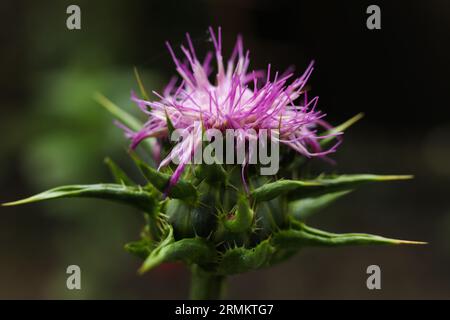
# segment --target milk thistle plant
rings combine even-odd
[[[326,159],[341,144],[343,131],[362,117],[358,115],[335,128],[324,121],[324,114],[316,109],[318,98],[308,99],[305,86],[313,70],[312,62],[302,76],[293,79],[293,73],[272,74],[270,64],[265,71],[249,71],[249,51],[245,52],[239,37],[229,60],[224,64],[220,27],[216,34],[210,27],[210,34],[214,49],[200,63],[191,40],[187,34],[187,47],[181,46],[185,61],[178,60],[171,46],[167,45],[181,79],[171,81],[162,94],[154,92],[155,100],[150,99],[137,73],[140,96],[133,93],[131,98],[148,118],[144,124],[98,93],[95,98],[116,117],[117,122],[131,141],[130,155],[146,180],[146,184],[140,185],[133,181],[110,159],[105,160],[116,182],[87,185],[73,185],[58,187],[25,199],[5,204],[14,205],[66,197],[88,197],[106,199],[127,204],[142,211],[146,222],[139,240],[126,244],[124,249],[144,260],[138,272],[145,273],[165,262],[182,261],[192,271],[191,299],[215,299],[223,297],[226,276],[272,266],[287,259],[307,246],[390,245],[419,243],[360,233],[337,234],[316,229],[305,224],[304,219],[365,183],[410,179],[412,176],[362,174],[340,175],[323,174],[313,177],[299,177],[299,169],[308,159],[316,157]],[[133,150],[139,146],[150,155],[151,160],[143,161]],[[211,63],[213,56],[217,62],[214,68]]]

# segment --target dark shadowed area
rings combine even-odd
[[[427,241],[427,246],[379,247],[362,247],[331,249],[306,249],[291,260],[270,269],[232,277],[228,296],[240,299],[383,299],[450,299],[450,114],[449,109],[450,3],[445,1],[402,1],[378,2],[382,13],[382,30],[367,30],[366,25],[368,1],[241,1],[235,0],[197,1],[12,1],[0,2],[1,71],[0,80],[0,202],[12,201],[58,185],[112,181],[102,159],[107,155],[136,174],[127,154],[128,143],[120,129],[113,125],[111,116],[92,99],[94,92],[100,91],[122,107],[138,115],[138,108],[129,101],[131,89],[138,89],[132,72],[135,65],[140,71],[147,89],[160,92],[175,70],[163,41],[170,40],[175,48],[184,41],[185,32],[189,32],[199,53],[203,53],[212,46],[207,31],[208,26],[222,26],[225,58],[231,53],[237,33],[243,34],[245,48],[250,49],[253,69],[265,68],[270,62],[273,69],[283,71],[293,64],[298,76],[314,58],[316,67],[310,81],[311,93],[320,96],[318,108],[324,111],[332,124],[339,124],[359,112],[365,112],[364,119],[345,132],[343,144],[335,155],[336,165],[319,164],[327,172],[349,173],[414,174],[415,180],[365,186],[309,220],[310,225],[336,232],[368,232],[396,238]],[[164,265],[142,276],[136,274],[141,261],[122,250],[125,243],[138,238],[143,221],[140,213],[127,207],[97,200],[68,199],[0,209],[0,298],[52,299],[100,299],[109,298],[138,299],[178,299],[187,297],[189,281],[187,269],[177,264]],[[82,272],[82,291],[71,291],[66,288],[66,267],[72,264],[80,265]],[[77,3],[82,11],[82,30],[69,31],[66,27],[66,6]],[[380,265],[382,273],[382,289],[371,291],[366,288],[366,267],[373,264]]]

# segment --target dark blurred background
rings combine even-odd
[[[320,96],[319,108],[327,113],[329,122],[337,124],[361,111],[367,114],[364,119],[346,132],[344,144],[334,156],[338,165],[327,167],[328,171],[347,173],[371,172],[376,173],[415,174],[413,181],[367,186],[342,199],[309,221],[312,226],[338,232],[357,231],[430,242],[427,246],[373,247],[304,250],[293,259],[272,269],[231,277],[228,296],[236,298],[306,299],[311,298],[361,298],[365,299],[450,298],[450,114],[449,109],[450,3],[446,1],[281,1],[199,1],[5,1],[0,2],[1,67],[0,84],[0,135],[2,143],[0,157],[0,202],[11,201],[58,185],[111,181],[102,159],[108,155],[126,168],[132,170],[126,151],[128,143],[109,115],[92,100],[93,92],[99,91],[124,108],[137,112],[129,100],[130,90],[137,88],[132,68],[137,65],[147,89],[159,91],[174,73],[174,67],[164,45],[166,39],[176,46],[182,42],[186,31],[190,33],[199,52],[203,52],[211,46],[206,31],[208,26],[222,26],[226,57],[239,33],[243,34],[245,46],[251,50],[252,68],[264,68],[269,62],[280,71],[294,64],[299,75],[312,58],[316,60],[316,68],[310,82],[313,94]],[[140,213],[123,206],[100,201],[73,199],[0,209],[0,298],[99,298],[186,298],[188,290],[188,272],[178,264],[163,266],[143,276],[136,275],[140,261],[123,251],[123,244],[137,238],[143,222]],[[66,266],[78,264],[82,271],[82,291],[66,290]],[[372,264],[380,265],[382,272],[382,290],[370,291],[366,288],[366,267]],[[81,6],[82,30],[70,31],[66,28],[66,8],[70,3]],[[381,8],[382,30],[366,29],[366,7],[377,3]]]

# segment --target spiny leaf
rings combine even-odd
[[[217,163],[207,164],[203,163],[203,164],[196,165],[195,172],[194,172],[196,177],[201,180],[205,180],[207,184],[213,185],[226,184],[227,180],[227,173],[221,164]]]
[[[5,206],[10,206],[60,198],[80,197],[106,199],[131,205],[145,211],[151,211],[157,203],[157,201],[152,194],[141,188],[115,184],[94,184],[90,185],[75,185],[63,186],[51,189],[28,198],[3,204]]]
[[[248,199],[244,196],[240,196],[238,200],[237,207],[235,213],[230,217],[227,215],[223,217],[223,223],[226,229],[232,232],[237,233],[248,231],[250,230],[254,221],[254,213],[250,206]]]
[[[219,261],[217,272],[218,274],[227,275],[242,273],[262,268],[268,266],[271,258],[275,250],[271,245],[268,240],[264,240],[255,247],[253,248],[237,247],[226,250],[222,255]]]
[[[297,192],[289,192],[288,195],[290,199],[299,199],[307,197],[316,197],[321,195],[355,188],[366,183],[377,182],[397,181],[402,180],[408,180],[414,177],[411,175],[385,175],[363,174],[350,174],[346,175],[322,176],[310,181],[317,185],[309,187]]]
[[[219,261],[218,269],[217,273],[225,275],[241,273],[269,266],[270,261],[275,250],[275,249],[267,239],[258,244],[256,247],[247,249],[248,248],[241,247],[231,248],[225,251]]]
[[[325,135],[335,134],[341,132],[345,131],[348,128],[360,120],[365,115],[362,113],[358,113],[358,114],[341,124],[333,128],[325,133]],[[335,137],[329,137],[320,141],[321,148],[322,147],[326,147],[329,143],[335,139],[337,138]]]
[[[143,125],[141,121],[140,121],[132,115],[122,109],[115,104],[103,95],[97,92],[94,95],[94,100],[96,101],[108,111],[118,120],[128,127],[134,131],[139,131]],[[141,142],[150,153],[152,151],[155,140],[154,138],[147,138]]]
[[[305,198],[298,200],[289,203],[289,211],[292,216],[299,220],[303,220],[314,214],[319,211],[325,208],[338,199],[351,192],[353,190],[345,190],[336,192],[328,193],[315,197],[311,197]]]
[[[146,230],[147,236],[150,240],[155,241],[160,241],[165,229],[167,228],[167,217],[161,211],[162,207],[161,207],[163,203],[159,202],[154,206],[153,211],[147,211],[144,216],[147,226]]]
[[[110,171],[114,178],[116,183],[120,184],[124,184],[130,186],[134,186],[137,184],[136,183],[132,181],[122,169],[113,161],[109,158],[107,156],[104,161],[110,170]]]
[[[194,204],[198,201],[198,193],[196,189],[193,184],[182,179],[179,180],[175,185],[168,188],[171,176],[167,174],[158,171],[151,167],[141,160],[133,152],[131,155],[133,159],[147,181],[153,185],[157,189],[161,192],[165,193],[167,192],[169,197],[183,200],[189,203]]]
[[[298,223],[299,227],[297,230],[295,229],[282,230],[276,233],[273,237],[272,242],[274,246],[284,249],[299,249],[308,246],[337,246],[360,245],[386,245],[409,244],[425,244],[424,242],[410,241],[387,238],[375,235],[359,233],[350,233],[342,234],[330,233],[309,227],[302,223]]]
[[[285,208],[281,208],[281,204],[278,198],[273,200],[261,203],[256,209],[255,226],[255,234],[261,239],[269,237],[273,232],[281,228],[286,228],[286,221],[287,211]]]
[[[149,270],[154,267],[155,267],[164,262],[164,258],[165,258],[163,254],[161,254],[162,249],[175,242],[173,234],[173,228],[169,225],[167,225],[164,236],[161,240],[145,259],[144,263],[142,265],[139,270],[141,274]]]
[[[133,116],[119,107],[103,95],[97,92],[94,95],[94,99],[102,106],[112,114],[116,119],[120,121],[131,129],[137,131],[141,129],[143,124],[137,119]]]
[[[321,185],[315,182],[304,181],[289,180],[279,180],[274,182],[265,184],[251,192],[251,197],[257,202],[268,201],[288,192],[294,190],[305,187],[317,186]]]
[[[149,96],[146,91],[140,76],[138,71],[136,67],[134,67],[134,71],[135,77],[139,87],[141,94],[145,100],[150,101]]]
[[[313,180],[302,181],[298,180],[280,180],[266,184],[252,191],[251,195],[256,202],[267,201],[283,194],[289,194],[291,199],[299,199],[313,196],[317,196],[328,193],[350,189],[362,184],[370,182],[377,182],[412,179],[412,176],[408,175],[384,175],[362,174],[355,174],[351,175],[345,175],[324,177],[326,176],[319,177]]]
[[[136,241],[125,244],[124,249],[128,252],[142,259],[145,259],[151,253],[152,249],[152,242],[148,239],[142,239],[137,241]]]
[[[364,115],[363,113],[359,113],[341,124],[325,132],[324,135],[325,136],[339,133],[344,131],[355,123],[359,121]],[[292,161],[285,169],[289,172],[295,172],[299,167],[309,159],[305,157],[300,157],[296,156]],[[323,139],[319,142],[321,148],[326,148],[331,142],[335,140],[339,136],[330,136]]]
[[[175,130],[175,128],[171,120],[169,115],[168,114],[166,109],[165,108],[165,113],[166,121],[168,129],[168,133],[169,141],[171,141],[172,134]]]
[[[170,226],[166,237],[148,256],[139,270],[141,274],[154,268],[162,263],[168,262],[181,261],[189,265],[194,263],[199,265],[211,263],[216,260],[216,252],[214,248],[206,239],[200,238],[186,238],[176,242],[173,235],[173,230]]]

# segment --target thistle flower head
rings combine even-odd
[[[225,67],[223,62],[220,28],[217,35],[210,29],[214,50],[200,63],[190,38],[187,34],[187,48],[181,46],[187,61],[181,62],[168,45],[182,82],[171,81],[162,94],[155,93],[158,101],[143,100],[133,94],[132,98],[149,118],[145,125],[101,95],[96,99],[119,120],[132,127],[134,131],[122,125],[134,148],[146,138],[153,137],[162,140],[169,138],[173,129],[180,129],[189,133],[164,156],[159,166],[164,167],[175,158],[180,163],[172,175],[152,167],[140,159],[135,153],[130,154],[147,183],[141,184],[132,179],[110,159],[106,161],[116,182],[85,185],[70,185],[55,188],[25,199],[3,205],[15,205],[59,198],[87,197],[111,200],[132,206],[144,212],[146,224],[141,233],[141,239],[127,244],[126,250],[144,259],[140,272],[146,272],[165,262],[182,261],[192,269],[193,277],[192,298],[215,298],[220,296],[222,286],[217,284],[227,276],[271,266],[291,257],[294,253],[308,246],[335,246],[380,244],[393,245],[422,243],[387,238],[369,234],[353,233],[335,234],[309,227],[304,220],[365,183],[410,179],[412,176],[394,175],[385,176],[366,174],[338,175],[321,175],[312,179],[297,179],[300,161],[291,163],[287,169],[274,179],[253,178],[250,191],[243,178],[245,191],[235,185],[240,178],[231,168],[219,164],[196,167],[191,175],[180,176],[196,150],[203,146],[204,130],[215,129],[221,133],[233,129],[233,141],[250,146],[246,151],[241,173],[251,161],[252,149],[258,139],[258,151],[261,142],[267,138],[280,143],[306,157],[322,157],[335,150],[340,141],[337,132],[342,131],[362,117],[358,115],[332,129],[323,119],[324,115],[316,109],[318,97],[308,100],[305,85],[313,70],[312,62],[301,77],[295,79],[291,73],[271,74],[270,64],[266,71],[249,71],[249,53],[244,51],[240,37]],[[154,156],[160,156],[159,145],[150,145]],[[331,141],[339,142],[329,149],[322,148]],[[216,59],[216,68],[210,65],[214,54]],[[321,127],[327,134],[320,134]],[[152,144],[155,140],[144,141]]]
[[[320,127],[330,129],[322,119],[325,115],[316,109],[318,96],[308,100],[305,86],[313,70],[313,61],[299,78],[293,78],[293,73],[289,72],[272,74],[270,63],[266,70],[249,71],[249,51],[244,51],[242,40],[239,36],[230,58],[225,65],[223,61],[221,32],[220,27],[216,35],[211,27],[209,31],[214,47],[214,53],[209,52],[201,63],[198,57],[188,33],[187,37],[187,47],[182,45],[181,49],[186,59],[184,63],[178,59],[169,43],[167,45],[181,80],[177,86],[175,78],[168,84],[162,95],[154,92],[159,101],[146,101],[132,94],[132,99],[149,118],[142,129],[138,132],[126,131],[127,135],[132,141],[132,148],[136,147],[142,140],[151,137],[169,137],[169,123],[176,129],[183,129],[193,134],[172,149],[165,159],[160,163],[160,167],[167,166],[176,156],[180,164],[172,177],[175,183],[195,150],[201,146],[201,130],[214,128],[223,131],[227,129],[238,129],[236,140],[242,142],[259,138],[260,129],[277,130],[277,134],[269,137],[291,148],[306,157],[323,156],[336,150],[336,145],[324,151],[318,141],[329,136],[317,134]],[[214,54],[216,61],[216,71],[210,63]],[[211,77],[212,72],[216,72],[215,76]]]

